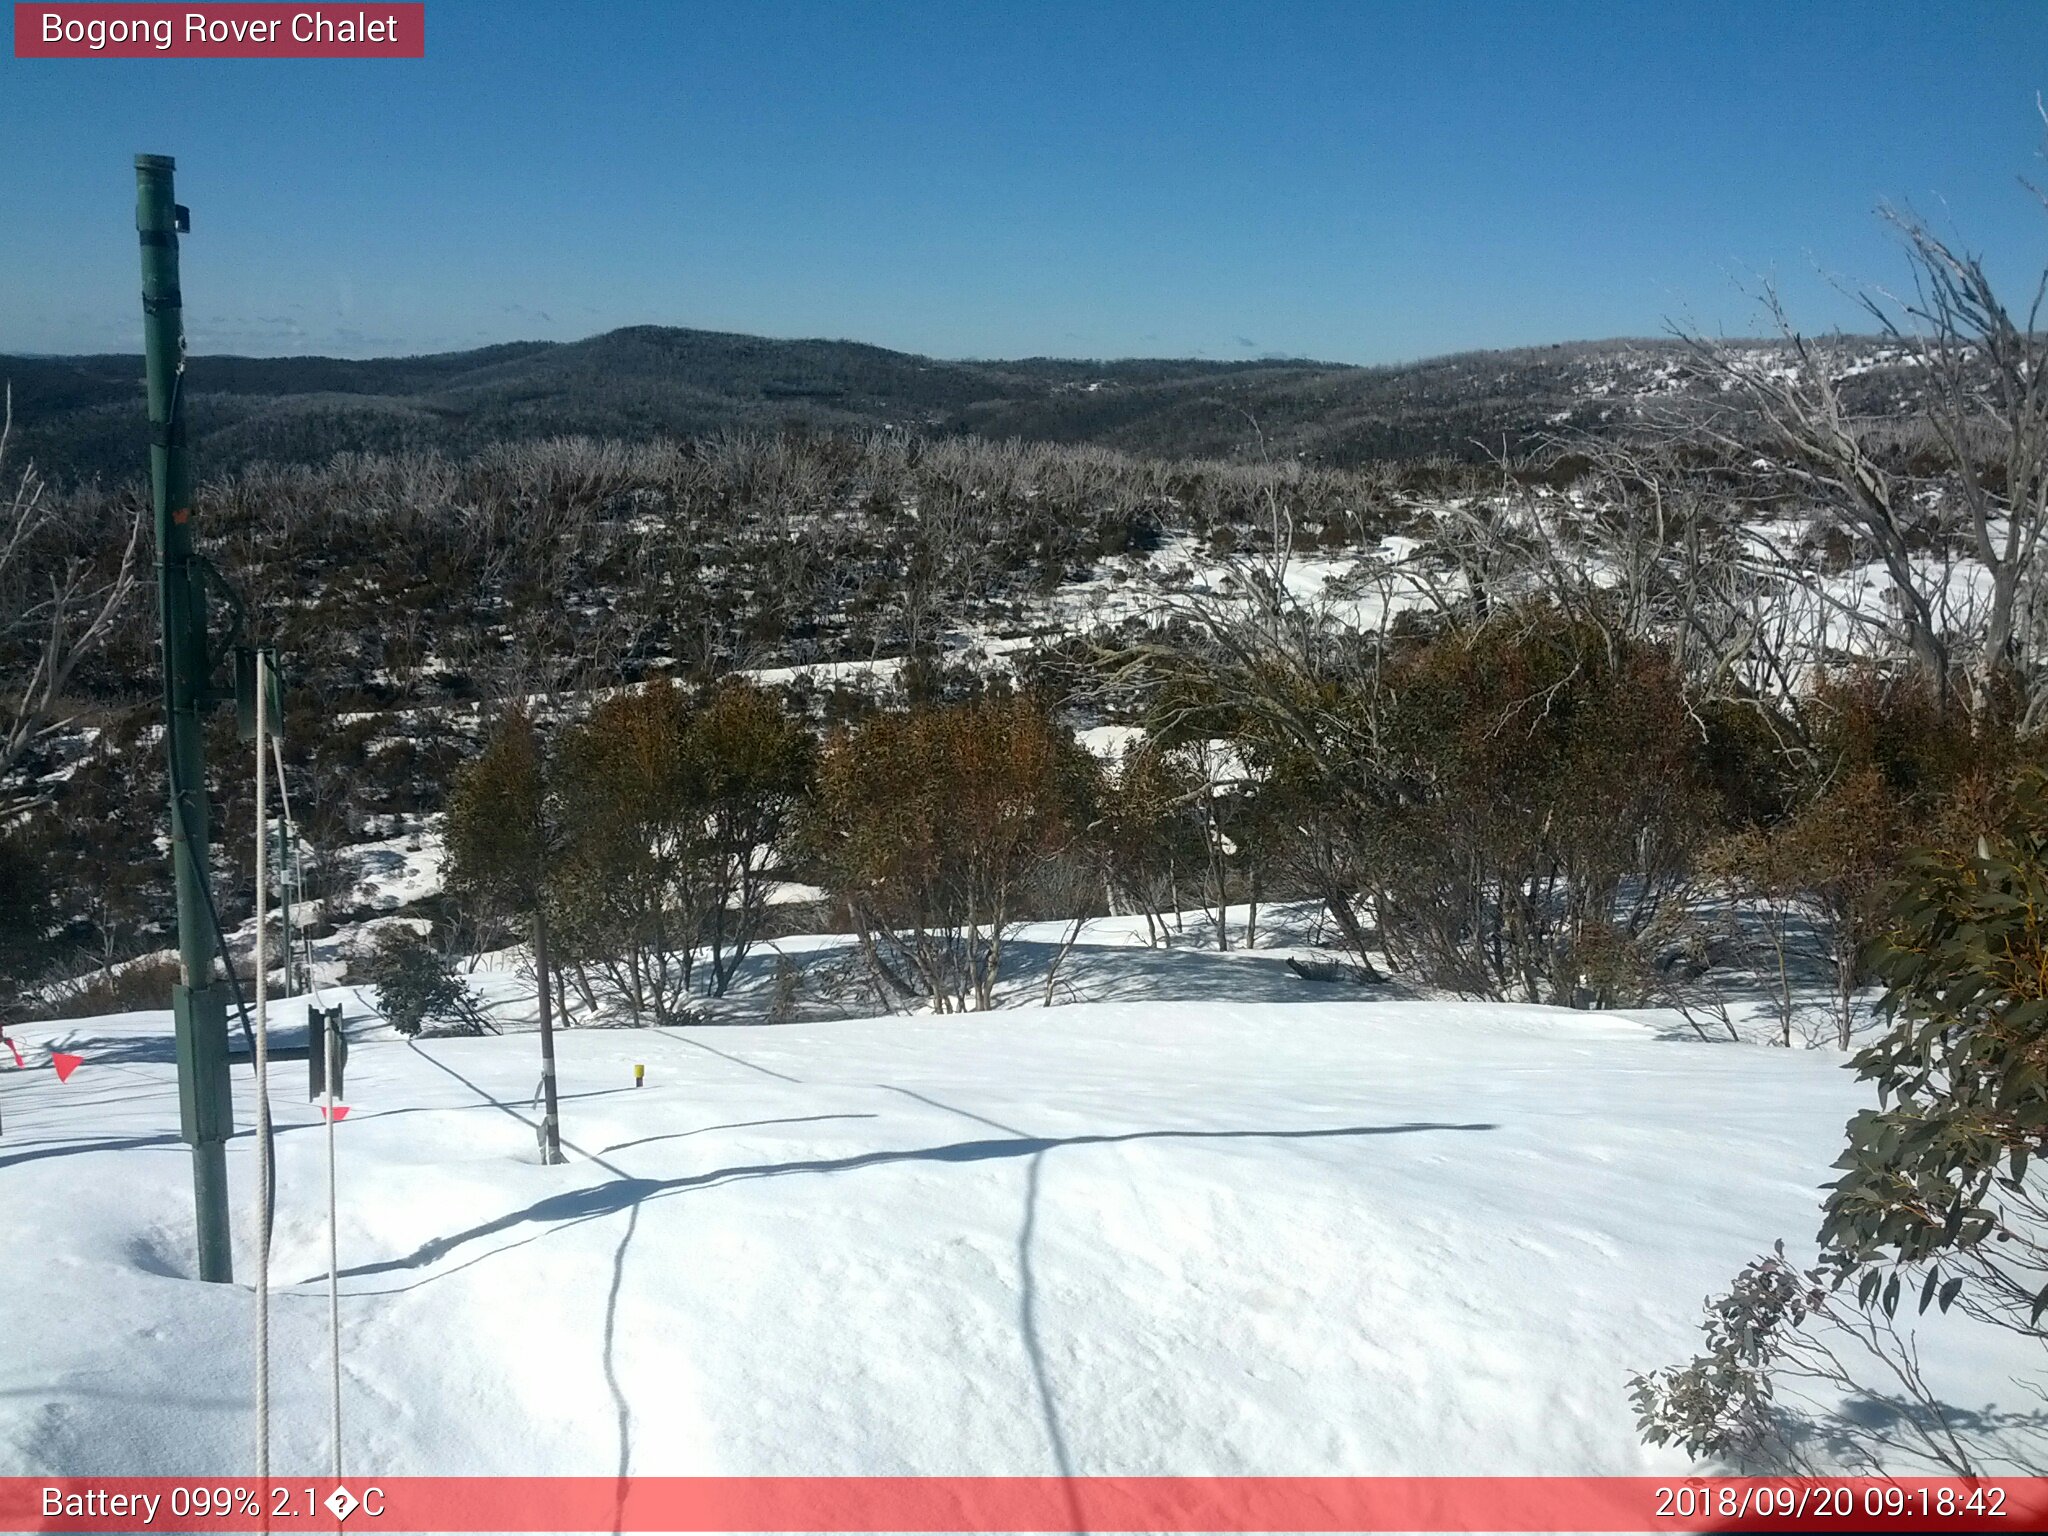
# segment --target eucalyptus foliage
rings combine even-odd
[[[2037,1415],[1960,1414],[1942,1400],[1925,1368],[1954,1326],[1995,1326],[2011,1337],[2017,1384],[2039,1396],[2048,1341],[2048,1212],[2038,1160],[2048,1134],[2048,774],[2030,769],[2015,785],[2001,829],[1968,852],[1929,850],[1912,855],[1895,887],[1889,926],[1869,960],[1886,989],[1879,1008],[1885,1030],[1849,1064],[1876,1091],[1877,1105],[1852,1117],[1819,1230],[1820,1261],[1804,1270],[1787,1261],[1782,1241],[1706,1307],[1704,1352],[1682,1366],[1633,1378],[1631,1390],[1644,1440],[1738,1463],[1800,1466],[1815,1427],[1786,1410],[1781,1388],[1792,1380],[1887,1407],[1887,1417],[1832,1418],[1837,1453],[1877,1469],[1902,1450],[1968,1475],[1995,1461],[2038,1471],[2042,1462]],[[1924,1331],[1917,1318],[1954,1312],[1953,1322]],[[1831,1407],[1807,1397],[1807,1409],[1828,1416]]]

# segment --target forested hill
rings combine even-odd
[[[1669,342],[1610,342],[1461,355],[1390,367],[1363,368],[1304,361],[944,361],[843,341],[787,341],[675,328],[631,327],[573,343],[512,343],[459,353],[388,359],[193,357],[188,364],[189,420],[202,473],[218,473],[258,459],[319,463],[344,450],[470,449],[495,440],[568,434],[637,438],[747,426],[881,427],[1102,444],[1144,454],[1232,456],[1255,448],[1337,464],[1515,448],[1567,425],[1598,426],[1622,400],[1671,388],[1679,359]],[[144,434],[140,356],[0,357],[0,381],[11,385],[19,444],[53,480],[137,475]]]

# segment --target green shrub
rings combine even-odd
[[[493,1027],[455,969],[452,958],[442,953],[425,938],[408,929],[391,929],[379,935],[364,973],[373,988],[378,1009],[402,1036],[417,1036],[428,1023],[446,1023],[454,1033],[477,1035]]]
[[[2048,1372],[2048,1201],[2038,1157],[2048,1145],[2048,775],[2030,769],[2013,787],[2002,826],[1972,854],[1928,850],[1909,856],[1871,966],[1887,988],[1879,1009],[1888,1027],[1851,1064],[1879,1101],[1852,1118],[1819,1229],[1820,1261],[1803,1271],[1785,1259],[1783,1243],[1744,1270],[1728,1293],[1708,1304],[1706,1352],[1682,1366],[1634,1378],[1631,1388],[1644,1440],[1758,1465],[1805,1470],[1801,1427],[1786,1409],[1784,1385],[1801,1382],[1882,1406],[1883,1414],[1833,1419],[1837,1451],[1878,1472],[1904,1454],[1966,1476],[2000,1465],[2038,1474],[2048,1458],[2028,1413],[1956,1412],[1936,1392],[1926,1371],[1933,1344],[1912,1332],[1911,1316],[1933,1310],[2000,1332],[2022,1391],[2040,1398]]]

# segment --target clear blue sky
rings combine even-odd
[[[1884,199],[1911,201],[2019,282],[2048,262],[2048,216],[2017,179],[2048,180],[2035,93],[2048,90],[2048,4],[1638,0],[1618,4],[1100,0],[1096,4],[429,0],[423,62],[0,61],[0,351],[135,350],[140,344],[131,155],[173,153],[196,228],[185,246],[186,311],[194,350],[358,355],[445,350],[516,338],[571,338],[634,322],[862,340],[944,356],[1301,355],[1373,363],[1471,348],[1661,331],[1672,320],[1745,335],[1759,327],[1743,285],[1774,274],[1808,329],[1856,322],[1830,281],[1891,282],[1902,266],[1872,211]]]

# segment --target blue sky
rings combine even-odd
[[[1750,287],[1772,276],[1807,329],[1856,322],[1837,285],[1895,282],[1903,267],[1872,210],[1883,200],[1910,202],[2020,285],[2048,262],[2048,216],[2018,178],[2048,179],[2035,93],[2048,90],[2048,5],[2031,0],[1924,3],[1342,3],[949,3],[428,0],[425,61],[0,61],[0,351],[130,351],[139,347],[132,154],[174,153],[194,220],[183,277],[193,350],[358,355],[447,350],[518,338],[568,339],[635,322],[854,339],[944,356],[1300,355],[1372,363],[1474,348],[1662,331],[1671,321],[1737,334],[1759,329]]]

